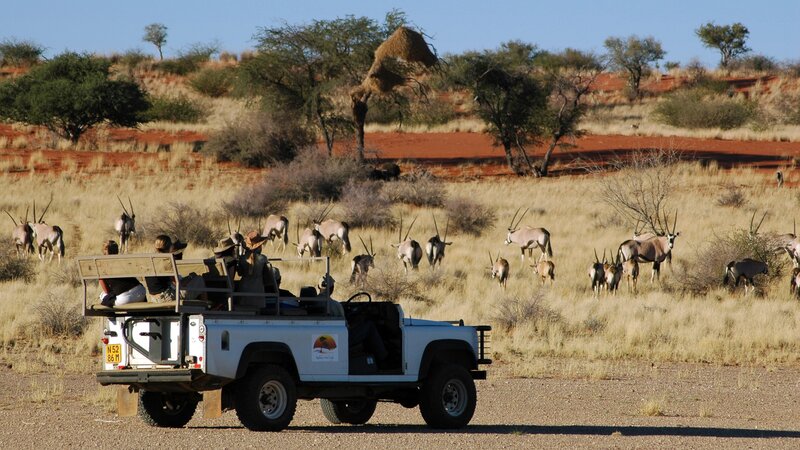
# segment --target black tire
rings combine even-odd
[[[446,429],[461,428],[467,425],[474,414],[477,398],[474,382],[469,372],[461,366],[451,364],[435,366],[427,378],[423,383],[420,398],[420,411],[426,423],[433,428]]]
[[[355,425],[362,425],[369,421],[376,409],[377,401],[369,399],[355,400],[341,400],[333,401],[326,399],[321,399],[320,402],[322,411],[327,420],[334,424],[339,424],[343,423]]]
[[[237,387],[235,395],[235,408],[237,416],[244,426],[253,431],[280,431],[287,428],[292,419],[295,412],[297,399],[295,382],[289,373],[283,367],[275,365],[267,365],[251,370]]]
[[[170,393],[151,392],[142,390],[139,395],[138,412],[139,417],[148,425],[159,427],[179,428],[184,426],[190,421],[194,414],[199,401],[192,394]]]

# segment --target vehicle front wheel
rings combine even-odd
[[[241,385],[237,387],[235,397],[235,408],[238,418],[245,427],[253,431],[280,431],[287,428],[293,417],[296,407],[297,400],[295,383],[291,376],[283,367],[275,365],[267,365],[254,370],[243,380]]]
[[[427,379],[423,383],[420,398],[420,411],[426,423],[433,428],[461,428],[467,425],[474,414],[477,398],[474,382],[469,372],[461,366],[450,364],[435,366]]]
[[[339,424],[344,423],[356,425],[361,425],[366,423],[373,416],[377,404],[377,400],[362,399],[364,400],[338,400],[334,401],[326,399],[321,399],[320,402],[322,411],[327,420],[334,424]]]
[[[162,427],[179,428],[184,426],[190,421],[194,414],[199,401],[190,394],[183,394],[152,392],[141,390],[139,396],[138,415],[144,422],[151,426]]]

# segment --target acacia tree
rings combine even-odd
[[[102,122],[115,126],[134,126],[143,121],[142,114],[150,107],[144,93],[135,82],[109,79],[110,62],[104,59],[69,52],[60,55],[49,61],[35,67],[27,74],[11,81],[0,84],[0,118],[46,127],[58,135],[76,143],[85,131]]]
[[[157,47],[161,61],[163,59],[162,47],[166,43],[167,31],[167,27],[160,23],[153,23],[145,26],[145,34],[143,37],[143,41],[152,43]]]
[[[457,64],[463,73],[453,74],[454,81],[468,89],[476,101],[476,113],[487,125],[486,132],[494,138],[496,144],[502,146],[509,167],[517,176],[536,172],[525,150],[526,145],[537,142],[542,133],[542,113],[547,109],[547,100],[546,91],[532,74],[533,62],[536,52],[535,45],[515,43],[503,44],[499,50],[480,53],[469,53],[461,56],[466,60],[466,64]]]
[[[344,87],[359,83],[361,77],[370,67],[375,49],[387,38],[398,22],[404,21],[403,13],[391,10],[382,26],[370,18],[349,16],[332,20],[320,20],[301,25],[284,24],[274,28],[261,28],[254,38],[258,41],[257,56],[241,65],[240,72],[244,80],[253,87],[254,93],[261,95],[267,108],[298,113],[309,124],[316,128],[323,137],[330,155],[337,134],[349,132],[353,126],[346,109],[337,104],[337,99],[345,95]]]
[[[660,42],[651,37],[642,39],[632,35],[625,39],[614,37],[607,38],[604,44],[608,51],[609,63],[613,68],[627,72],[628,76],[628,86],[630,90],[631,99],[637,99],[641,96],[640,85],[642,77],[649,73],[651,64],[663,58],[666,53],[662,48]]]
[[[741,23],[735,23],[731,25],[715,25],[712,21],[699,27],[695,32],[705,47],[718,49],[721,55],[720,66],[725,69],[734,58],[751,51],[746,45],[746,41],[750,31]]]

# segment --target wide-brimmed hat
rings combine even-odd
[[[233,240],[229,237],[218,240],[217,247],[213,249],[214,254],[222,253],[231,249],[236,245]]]
[[[170,248],[170,252],[173,254],[179,254],[183,253],[183,251],[188,245],[188,243],[182,242],[178,239],[176,239],[172,244]]]
[[[267,237],[262,236],[258,231],[254,230],[247,233],[245,237],[245,242],[248,249],[254,249],[262,245],[267,241]]]

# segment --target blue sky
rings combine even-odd
[[[0,17],[0,37],[32,40],[47,48],[46,56],[51,56],[65,50],[111,53],[137,48],[156,55],[155,48],[141,40],[145,25],[155,22],[164,23],[168,28],[167,57],[193,43],[217,41],[224,50],[238,52],[255,46],[252,37],[260,27],[277,25],[283,22],[302,23],[317,19],[329,19],[350,14],[380,19],[394,6],[404,10],[412,21],[433,37],[432,43],[440,53],[492,48],[507,40],[516,39],[534,43],[543,49],[556,50],[570,47],[601,52],[604,39],[609,36],[650,35],[661,41],[667,53],[665,60],[685,63],[695,56],[709,66],[718,63],[718,54],[700,44],[693,32],[699,25],[712,20],[718,24],[743,23],[750,29],[749,45],[754,51],[782,60],[800,58],[800,0],[764,0],[760,2],[733,0],[663,0],[657,1],[603,0],[557,1],[487,0],[483,1],[409,0],[402,2],[335,0],[290,0],[286,1],[246,0],[211,1],[202,0],[11,0],[3,7]]]

